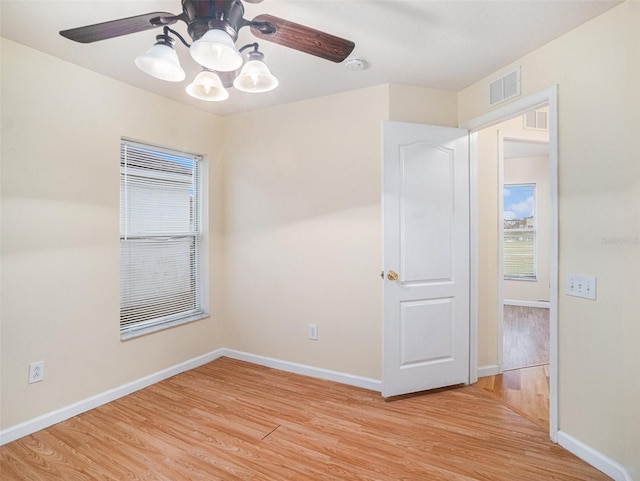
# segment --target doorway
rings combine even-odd
[[[502,401],[545,429],[549,428],[549,329],[550,215],[548,123],[548,110],[544,107],[527,112],[522,116],[498,125],[498,252],[498,358],[499,373],[491,386],[491,392]]]
[[[558,161],[557,114],[557,85],[515,101],[463,124],[459,127],[469,132],[469,180],[468,184],[469,200],[469,238],[468,265],[469,277],[468,304],[470,317],[468,325],[468,382],[472,384],[478,382],[478,377],[499,374],[502,367],[502,360],[496,358],[503,352],[498,347],[497,309],[503,303],[496,295],[488,296],[479,290],[491,284],[496,291],[497,275],[491,283],[487,277],[480,278],[480,264],[489,251],[481,251],[480,247],[478,198],[480,187],[484,185],[480,176],[478,156],[478,138],[482,130],[508,120],[516,118],[533,109],[548,106],[549,154],[550,241],[549,284],[549,437],[557,443],[558,426],[557,417],[558,408],[557,383],[558,376],[557,353],[558,325],[557,321],[558,287],[557,170]],[[383,370],[386,374],[385,362],[398,368],[398,356],[392,357],[386,339],[391,337],[384,331],[383,336]],[[396,283],[400,278],[394,266],[388,266],[383,258],[383,278]],[[493,306],[494,314],[490,321],[491,326],[487,326],[488,321],[483,310],[488,303]],[[390,324],[385,301],[383,321],[383,332]],[[496,251],[498,229],[494,228],[494,243],[489,246],[489,250]],[[497,197],[496,175],[493,179],[493,196]],[[383,373],[383,385],[393,378]],[[419,364],[423,361],[408,357],[410,363]],[[416,344],[412,341],[404,345],[406,353],[406,347]],[[497,263],[494,258],[492,266],[495,272]],[[383,225],[387,224],[383,212]],[[493,364],[487,363],[488,359],[493,359]],[[396,351],[399,343],[394,343]],[[494,138],[493,146],[498,145]],[[386,196],[383,191],[383,203]],[[443,355],[448,360],[451,356]]]
[[[479,168],[479,141],[490,126],[495,128],[492,141],[495,150],[494,163],[497,156],[498,142],[496,125],[522,116],[527,112],[548,106],[549,191],[550,207],[549,229],[549,354],[548,375],[549,397],[549,437],[557,443],[558,381],[557,349],[558,327],[558,238],[557,175],[558,167],[557,116],[557,87],[553,86],[530,96],[515,101],[461,125],[470,130],[471,166],[471,298],[471,328],[470,383],[476,383],[478,379],[502,373],[503,365],[502,339],[503,299],[497,270],[500,236],[497,220],[489,235],[479,227],[484,214],[479,205],[480,195],[493,196],[495,207],[498,203],[498,173],[488,174]],[[488,185],[492,186],[489,194],[485,192]]]

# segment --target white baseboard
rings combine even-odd
[[[540,308],[544,308],[549,309],[550,307],[550,301],[528,301],[522,300],[504,299],[503,302],[504,305],[524,307]]]
[[[496,375],[500,373],[498,365],[484,365],[486,366],[482,366],[478,367],[477,372],[477,376],[478,378]]]
[[[374,391],[381,392],[381,381],[370,378],[334,371],[328,370],[307,365],[290,362],[229,349],[223,349],[223,355],[230,358],[244,361],[263,366],[277,369],[283,371],[341,383]]]
[[[338,372],[305,365],[223,348],[211,352],[176,365],[153,374],[33,419],[0,431],[0,445],[8,443],[100,406],[183,372],[193,369],[224,356],[284,371],[332,381],[380,392],[381,388],[381,381],[375,379]],[[564,432],[558,431],[558,444],[616,481],[632,481],[631,476],[623,466]],[[478,367],[478,378],[498,374],[497,364]]]
[[[219,349],[203,355],[173,366],[153,374],[62,408],[0,431],[0,446],[53,425],[77,415],[95,408],[144,388],[173,376],[200,366],[219,358],[223,355],[223,349]]]
[[[610,477],[615,481],[632,481],[631,476],[624,467],[610,458],[590,447],[566,433],[562,431],[558,431],[558,444],[570,452]]]
[[[0,431],[0,446],[43,429],[122,397],[183,372],[193,369],[217,359],[223,356],[289,372],[337,382],[380,392],[381,388],[381,382],[377,380],[285,361],[228,349],[221,348],[150,375],[97,395]]]

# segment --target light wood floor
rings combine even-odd
[[[504,370],[503,374],[480,378],[476,386],[496,399],[540,426],[548,432],[549,424],[549,309],[513,306],[504,306],[504,348],[503,352]]]
[[[472,386],[386,401],[375,392],[283,372],[223,358],[80,415],[0,448],[1,480],[134,480],[179,481],[285,480],[434,481],[508,481],[593,481],[610,479],[550,441],[545,431]]]
[[[507,371],[499,375],[480,378],[474,386],[478,387],[498,401],[503,403],[515,411],[538,425],[547,432],[549,428],[549,365],[541,365]]]

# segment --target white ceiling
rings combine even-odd
[[[140,88],[221,115],[226,115],[386,83],[395,83],[457,91],[468,86],[618,4],[620,0],[481,0],[477,1],[377,0],[266,0],[257,4],[245,3],[245,18],[250,19],[262,13],[268,13],[352,40],[357,45],[351,57],[365,58],[369,67],[361,71],[349,71],[344,64],[337,64],[268,42],[259,42],[267,63],[281,83],[277,90],[263,94],[247,94],[230,89],[230,99],[223,102],[204,102],[193,99],[184,92],[185,87],[200,70],[182,45],[175,46],[188,79],[178,84],[161,81],[148,76],[134,66],[134,58],[152,45],[161,29],[142,32],[91,44],[79,44],[61,37],[57,31],[149,12],[163,11],[177,14],[181,12],[181,0],[0,0],[0,32],[2,36]],[[243,28],[236,45],[240,46],[255,41],[248,28]],[[180,22],[173,27],[188,38],[184,24]]]

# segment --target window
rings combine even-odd
[[[513,184],[504,186],[503,191],[504,214],[503,219],[504,226],[503,259],[503,271],[505,279],[536,279],[536,265],[535,261],[536,243],[535,214],[535,184]]]
[[[201,190],[200,185],[201,157],[123,140],[121,144],[120,171],[120,328],[121,340],[204,317],[201,292],[202,284],[201,265],[202,249],[201,220]]]

